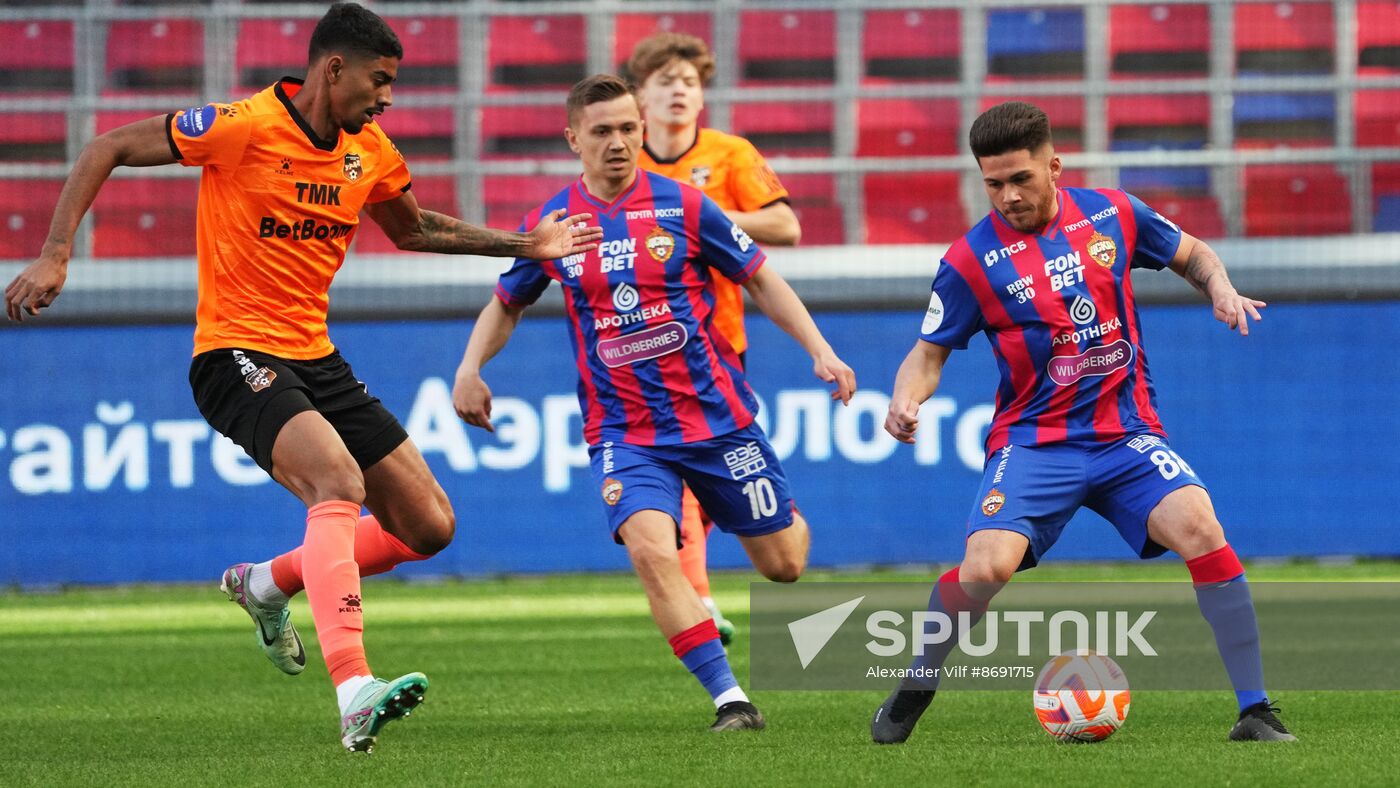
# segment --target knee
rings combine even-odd
[[[451,544],[455,535],[455,515],[450,505],[444,501],[433,513],[421,519],[418,526],[405,542],[409,548],[420,554],[428,556],[435,555]]]
[[[1226,545],[1223,527],[1213,515],[1206,515],[1176,529],[1173,545],[1166,545],[1175,551],[1186,561],[1214,551]]]
[[[805,568],[805,561],[799,556],[783,556],[765,563],[761,570],[762,574],[770,581],[782,583],[789,583],[796,582],[801,576]]]
[[[671,571],[680,572],[679,556],[674,544],[668,544],[657,540],[634,538],[626,543],[629,556],[639,575],[648,576],[663,575]]]
[[[992,589],[999,588],[1010,581],[1015,571],[1016,566],[992,560],[986,557],[976,557],[970,556],[964,560],[959,569],[958,574],[959,581],[966,583],[986,584]]]
[[[308,506],[327,501],[345,501],[361,504],[365,501],[365,485],[363,475],[358,466],[347,453],[342,460],[333,461],[329,467],[323,467],[313,476],[303,479],[298,486],[299,495]]]

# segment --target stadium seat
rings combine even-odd
[[[414,176],[411,191],[417,200],[420,207],[454,216],[459,215],[455,193],[455,183],[452,176]],[[399,253],[398,249],[377,224],[364,213],[360,214],[360,224],[355,233],[354,251],[363,254]]]
[[[457,22],[455,18],[428,17],[388,17],[384,20],[394,29],[403,46],[405,54],[400,66],[393,91],[426,91],[454,88],[458,85],[459,50]]]
[[[955,173],[870,173],[864,179],[865,219],[866,242],[872,244],[946,243],[955,240],[967,230],[959,189],[959,175]]]
[[[74,36],[73,23],[66,21],[37,20],[18,22],[0,22],[0,40],[5,43],[0,48],[0,92],[17,93],[54,92],[71,93],[74,88]]]
[[[1168,192],[1140,191],[1127,188],[1151,207],[1195,237],[1211,239],[1224,237],[1226,233],[1219,205],[1215,197]]]
[[[1234,115],[1235,147],[1242,149],[1286,146],[1293,147],[1322,147],[1331,145],[1334,139],[1335,111],[1335,97],[1329,93],[1239,93],[1234,98]]]
[[[238,95],[247,95],[265,88],[284,76],[303,76],[306,70],[309,40],[315,25],[316,19],[262,19],[248,18],[241,21],[236,53],[237,82],[239,86]]]
[[[54,207],[63,184],[61,180],[6,180],[0,180],[0,260],[16,260],[30,262],[38,255],[47,237]]]
[[[711,15],[703,13],[648,14],[617,14],[615,18],[613,61],[617,66],[618,74],[623,73],[623,68],[631,56],[632,50],[639,41],[657,32],[670,32],[685,33],[697,36],[709,43],[712,39]]]
[[[202,88],[205,45],[203,25],[196,19],[170,19],[164,20],[115,21],[109,25],[107,41],[106,89],[110,92],[197,92]]]
[[[1199,150],[1205,147],[1209,137],[1210,113],[1210,98],[1203,94],[1185,95],[1136,95],[1110,96],[1107,101],[1110,150],[1128,152],[1158,150]],[[1122,168],[1120,175],[1120,185],[1133,193],[1162,190],[1204,194],[1210,189],[1209,170],[1204,167],[1179,167],[1145,168]]]
[[[1400,146],[1400,91],[1371,91],[1364,90],[1355,92],[1356,128],[1356,145],[1364,147],[1393,147]]]
[[[452,157],[455,132],[455,108],[450,106],[432,107],[407,107],[397,104],[376,120],[412,165],[416,161],[428,159],[446,159]]]
[[[858,105],[858,131],[857,156],[953,155],[959,152],[960,117],[959,102],[955,99],[910,100],[906,99],[861,100]]]
[[[732,122],[733,133],[746,137],[766,156],[781,155],[832,155],[834,110],[830,102],[788,103],[755,103],[739,104],[734,107]]]
[[[987,73],[990,80],[1076,77],[1083,75],[1085,36],[1082,10],[1076,9],[999,9],[989,11],[987,17]]]
[[[1083,150],[1085,115],[1085,104],[1082,96],[1066,95],[1048,95],[1044,96],[984,96],[979,103],[979,111],[984,111],[997,104],[1009,101],[1025,101],[1041,108],[1050,119],[1055,147],[1058,152],[1079,152]],[[961,136],[959,144],[964,144]]]
[[[1245,231],[1247,236],[1304,236],[1345,234],[1351,232],[1350,192],[1346,180],[1335,166],[1327,165],[1290,165],[1260,165],[1245,168]]]
[[[1400,163],[1391,162],[1374,164],[1371,173],[1374,217],[1373,228],[1379,232],[1400,232]]]
[[[1113,77],[1189,77],[1207,75],[1209,68],[1210,30],[1208,5],[1124,5],[1111,7],[1109,33],[1110,72]]]
[[[518,228],[525,216],[575,180],[577,176],[541,175],[522,176],[510,175],[484,176],[482,199],[485,205],[487,225],[495,228],[514,230]]]
[[[1237,72],[1242,75],[1312,74],[1330,74],[1333,70],[1335,32],[1331,3],[1305,3],[1279,2],[1275,3],[1239,3],[1234,6],[1234,31]]]
[[[567,120],[563,107],[551,105],[529,106],[488,106],[481,109],[482,146],[483,158],[500,158],[568,157],[573,156],[563,136]]]
[[[94,257],[139,257],[194,256],[196,247],[196,219],[199,182],[197,178],[177,177],[173,178],[112,178],[104,186],[92,208]]]
[[[838,199],[835,177],[829,174],[815,173],[799,173],[785,174],[779,173],[780,179],[789,192],[789,201],[801,224],[802,230],[801,246],[837,245],[845,243],[843,209]]]
[[[740,84],[809,83],[830,83],[835,77],[836,42],[835,15],[832,11],[742,11],[740,15],[739,47]]]
[[[586,57],[587,47],[586,18],[578,15],[557,15],[553,16],[492,16],[489,22],[489,40],[487,46],[488,90],[547,89],[567,89],[587,75]]]
[[[0,162],[60,162],[66,160],[66,142],[67,126],[64,112],[19,112],[3,114],[4,123],[0,123]]]
[[[957,80],[960,75],[960,12],[954,9],[922,9],[918,10],[883,10],[866,12],[863,33],[863,80],[868,84],[895,82]]]
[[[1400,71],[1400,4],[1392,0],[1362,0],[1357,3],[1358,67],[1359,74],[1393,74]]]

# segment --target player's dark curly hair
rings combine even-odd
[[[351,54],[372,59],[382,57],[403,58],[403,47],[397,36],[385,21],[376,14],[353,2],[334,3],[318,22],[310,39],[308,62],[313,63],[325,54]]]
[[[995,156],[1022,149],[1033,151],[1052,141],[1051,125],[1046,113],[1038,107],[1027,103],[1014,101],[1000,104],[985,111],[974,121],[969,132],[969,145],[976,158]]]
[[[611,74],[595,74],[575,84],[571,89],[566,102],[569,123],[572,127],[577,113],[587,106],[592,104],[611,101],[622,96],[632,95],[632,89],[620,78]]]

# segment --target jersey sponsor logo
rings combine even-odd
[[[1084,269],[1080,252],[1073,252],[1068,254],[1058,256],[1046,262],[1044,268],[1045,275],[1050,278],[1052,291],[1057,292],[1068,286],[1084,281]]]
[[[615,506],[619,501],[624,488],[623,484],[619,481],[613,478],[606,478],[601,489],[601,494],[606,504],[610,506]]]
[[[297,198],[298,202],[322,205],[340,205],[340,185],[318,184],[314,183],[296,182]]]
[[[273,217],[265,216],[260,219],[258,238],[281,238],[296,241],[323,240],[334,240],[348,236],[354,231],[354,225],[342,224],[328,224],[309,219],[284,223]]]
[[[648,209],[629,211],[625,212],[625,216],[628,221],[645,220],[656,218],[660,218],[679,217],[683,216],[683,208],[658,208],[654,210]]]
[[[615,309],[620,312],[628,312],[636,309],[640,301],[640,295],[633,286],[625,282],[615,287],[612,293],[612,299]]]
[[[1096,223],[1104,219],[1118,214],[1120,209],[1115,205],[1113,205],[1097,213],[1090,217],[1089,221]]]
[[[1000,451],[1001,458],[994,473],[992,482],[994,486],[1002,481],[1013,447],[1013,445],[1009,444]]]
[[[1090,300],[1085,298],[1081,295],[1076,295],[1069,309],[1069,314],[1074,323],[1081,325],[1087,325],[1093,322],[1097,316],[1097,311],[1094,303]]]
[[[1095,232],[1089,239],[1086,247],[1089,256],[1105,268],[1111,268],[1115,265],[1117,248],[1115,242],[1111,237]]]
[[[987,494],[982,501],[980,505],[980,509],[985,516],[989,517],[993,516],[999,512],[1006,501],[1005,495],[994,486]]]
[[[345,177],[352,182],[357,181],[363,173],[361,158],[359,154],[355,153],[346,153],[344,159],[344,163],[343,168]]]
[[[1031,285],[1033,277],[1033,274],[1027,274],[1013,281],[1006,285],[1006,289],[1009,295],[1014,296],[1018,303],[1025,303],[1035,297],[1036,291]]]
[[[203,107],[193,107],[184,111],[176,122],[177,127],[186,137],[197,138],[206,133],[212,126],[219,113],[215,105],[209,104]]]
[[[1165,442],[1157,436],[1148,434],[1136,436],[1125,444],[1142,455],[1152,449],[1165,446]]]
[[[724,453],[723,458],[733,480],[738,481],[767,469],[766,460],[757,442],[750,442],[745,445]]]
[[[600,257],[600,270],[603,274],[633,269],[637,255],[635,237],[602,241],[599,246],[598,253]]]
[[[1017,253],[1024,251],[1027,247],[1026,241],[1018,241],[1010,245],[997,249],[990,250],[985,253],[983,259],[985,266],[989,268],[993,266],[997,261],[1008,258]]]
[[[675,239],[670,233],[658,226],[649,233],[645,241],[645,246],[654,260],[663,263],[667,262],[673,253],[675,246]]]
[[[1070,332],[1061,333],[1052,339],[1052,348],[1064,344],[1073,344],[1077,345],[1082,341],[1099,338],[1121,328],[1121,319],[1115,316],[1098,324]]]
[[[691,168],[690,175],[690,180],[693,185],[700,188],[705,187],[709,182],[711,175],[711,168],[708,166],[696,166]]]
[[[937,330],[941,325],[945,312],[943,303],[938,293],[936,291],[932,293],[922,324],[921,329],[922,334],[930,334]]]
[[[648,328],[623,336],[600,340],[597,347],[598,356],[610,369],[660,357],[676,351],[685,345],[689,337],[686,327],[678,321],[672,321],[661,325]]]
[[[1068,225],[1063,228],[1063,232],[1067,234],[1075,232],[1090,225],[1092,223],[1087,219],[1083,219]]]
[[[668,302],[663,302],[659,304],[646,306],[639,310],[631,311],[624,311],[610,316],[595,318],[595,330],[601,330],[608,327],[619,328],[625,326],[648,321],[654,318],[671,314],[672,310]]]
[[[753,243],[749,235],[736,224],[731,224],[731,237],[739,247],[741,252],[748,252]]]
[[[1133,359],[1134,351],[1131,345],[1124,339],[1120,339],[1108,345],[1090,348],[1082,353],[1072,356],[1061,356],[1053,358],[1048,362],[1047,368],[1049,376],[1057,385],[1064,386],[1073,385],[1083,378],[1107,375],[1117,370],[1127,367]]]

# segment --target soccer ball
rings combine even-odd
[[[1129,710],[1130,694],[1125,675],[1116,663],[1108,657],[1092,653],[1080,654],[1064,654],[1054,658],[1045,665],[1033,694],[1035,713],[1041,725],[1052,737],[1065,742],[1097,742],[1106,739],[1123,724]]]

